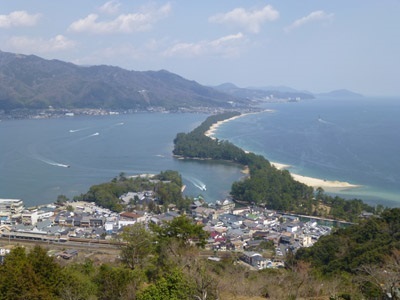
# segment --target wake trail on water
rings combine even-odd
[[[66,164],[65,164],[51,160],[45,158],[39,157],[37,157],[38,160],[43,162],[49,165],[55,166],[59,167],[68,168],[71,166]]]
[[[123,122],[118,122],[120,123],[116,123],[111,125],[106,128],[103,129],[106,131],[113,129],[113,128],[125,125],[125,123]]]
[[[198,179],[191,177],[186,177],[190,183],[191,183],[197,188],[203,191],[205,191],[206,190],[206,186],[203,182]]]
[[[332,125],[336,125],[333,123],[325,120],[320,117],[318,118],[318,122],[319,122],[323,124]]]
[[[80,132],[81,131],[89,129],[87,128],[81,128],[77,129],[70,129],[69,132],[72,133]]]

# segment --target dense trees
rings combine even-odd
[[[157,200],[157,205],[162,205],[165,207],[171,204],[176,204],[179,209],[187,209],[192,201],[182,196],[182,180],[179,172],[168,170],[160,173],[152,178],[138,176],[128,178],[122,173],[110,182],[91,186],[88,192],[74,198],[74,200],[79,200],[83,201],[94,202],[98,205],[112,210],[118,212],[120,212],[126,208],[126,204],[122,203],[119,197],[128,192],[136,192],[147,191],[149,190],[154,192]]]
[[[251,153],[247,153],[238,147],[227,141],[221,141],[217,139],[212,139],[204,135],[211,125],[216,122],[239,115],[236,113],[226,113],[221,115],[211,116],[198,127],[188,134],[183,133],[179,133],[174,141],[175,147],[173,151],[174,154],[192,158],[199,158],[221,160],[227,160],[239,163],[249,167],[250,176],[244,180],[233,184],[231,194],[236,200],[251,203],[268,205],[271,209],[292,210],[301,207],[303,203],[312,196],[312,188],[293,180],[293,179],[287,171],[281,171],[272,166],[264,157]]]
[[[120,259],[114,263],[94,265],[89,259],[81,263],[71,263],[61,267],[53,258],[48,256],[46,250],[37,246],[30,250],[20,247],[14,248],[0,267],[0,299],[190,299],[212,300],[217,299],[264,297],[271,299],[308,299],[312,298],[327,299],[386,299],[388,294],[393,299],[399,299],[400,250],[400,236],[398,232],[400,224],[400,209],[385,210],[380,218],[373,217],[350,227],[338,230],[331,235],[321,238],[313,247],[300,249],[290,261],[287,269],[252,271],[237,262],[235,255],[221,257],[221,262],[210,261],[199,255],[207,234],[189,218],[182,216],[158,225],[154,224],[147,230],[142,224],[125,228],[121,238],[126,244],[121,249]]]
[[[26,253],[25,248],[17,247],[12,250],[10,254],[6,256],[4,264],[0,266],[0,299],[54,299],[54,296],[59,295],[62,281],[61,268],[53,259],[47,256],[47,252],[43,248],[36,246],[30,253]]]
[[[365,264],[381,264],[385,262],[386,257],[391,255],[393,249],[400,249],[400,236],[397,231],[391,231],[391,228],[396,228],[400,222],[400,209],[396,209],[386,210],[381,217],[373,217],[363,221],[356,225],[351,226],[347,228],[339,229],[334,233],[328,236],[321,238],[313,247],[300,249],[297,254],[297,259],[308,261],[323,274],[329,274],[341,272],[353,273],[361,266]]]
[[[132,226],[125,227],[121,235],[121,239],[126,243],[121,247],[121,260],[125,265],[131,269],[134,269],[138,267],[144,267],[148,263],[151,258],[151,254],[153,254],[156,242],[154,235],[150,231],[146,229],[144,225],[139,223],[137,223]]]
[[[173,154],[189,158],[196,158],[220,160],[227,160],[247,166],[249,171],[249,176],[243,180],[232,183],[231,194],[236,201],[261,205],[265,205],[272,209],[318,216],[322,216],[351,221],[356,221],[362,211],[374,212],[374,208],[357,199],[348,200],[338,197],[333,197],[325,194],[323,188],[318,188],[314,194],[314,189],[299,182],[295,181],[287,170],[279,170],[272,166],[269,161],[262,156],[251,153],[247,153],[238,147],[226,141],[221,141],[217,139],[211,139],[203,134],[215,123],[238,115],[238,113],[226,113],[209,117],[198,127],[189,133],[178,133],[174,141],[175,146]]]

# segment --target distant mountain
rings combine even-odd
[[[218,86],[213,87],[218,90],[231,95],[235,97],[245,98],[254,101],[271,101],[275,99],[295,100],[302,99],[313,99],[314,97],[311,93],[307,92],[298,91],[287,87],[277,87],[269,89],[267,88],[258,88],[252,87],[244,88],[240,88],[235,85],[231,83],[225,83]]]
[[[364,96],[358,93],[353,92],[345,89],[338,89],[340,90],[336,90],[326,93],[322,93],[316,94],[317,98],[363,98]]]
[[[298,90],[295,89],[290,87],[284,86],[266,86],[264,87],[246,87],[249,89],[253,89],[269,91],[274,91],[290,93],[304,93],[312,95],[312,93],[308,91]]]
[[[58,60],[48,60],[32,55],[22,55],[0,51],[0,110],[9,110],[21,108],[33,109],[53,107],[58,108],[93,108],[116,109],[139,109],[151,106],[160,106],[169,109],[181,107],[229,107],[234,103],[245,106],[246,100],[199,84],[165,70],[157,71],[129,71],[118,67],[101,65],[85,67],[76,65]]]

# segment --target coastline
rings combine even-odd
[[[318,178],[310,177],[290,172],[290,173],[294,180],[312,187],[316,188],[320,187],[327,191],[336,192],[349,189],[358,188],[362,186],[353,184],[346,182],[335,180],[326,180]],[[212,139],[216,139],[215,134],[219,127],[223,124],[247,115],[251,114],[260,113],[258,112],[251,113],[246,113],[235,116],[215,123],[203,134]],[[274,162],[270,161],[271,164],[280,170],[289,169],[290,165]],[[273,112],[273,110],[264,110],[261,112]],[[245,169],[243,171],[245,174],[249,171]],[[249,151],[243,150],[247,153]]]
[[[212,139],[216,139],[214,135],[218,128],[223,124],[242,117],[253,114],[257,114],[263,112],[274,112],[274,110],[267,109],[259,112],[255,112],[245,113],[217,122],[211,125],[209,129],[204,133],[204,135]]]
[[[326,180],[318,178],[310,177],[297,174],[290,172],[290,173],[294,180],[305,184],[314,188],[316,188],[320,187],[327,191],[340,191],[346,189],[351,189],[361,187],[360,185],[357,185],[346,182],[334,180]],[[290,168],[290,166],[288,165],[272,162],[270,163],[275,166],[277,169],[281,170]]]

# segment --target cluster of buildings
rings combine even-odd
[[[257,206],[245,207],[236,208],[234,203],[229,198],[222,201],[218,201],[211,207],[207,207],[200,201],[195,201],[192,207],[192,216],[198,222],[204,225],[204,229],[210,233],[210,237],[207,245],[208,249],[216,251],[237,251],[242,253],[241,259],[257,269],[269,268],[282,266],[282,259],[289,251],[296,252],[299,248],[312,246],[321,236],[330,234],[332,227],[320,225],[314,220],[310,219],[305,221],[301,220],[299,216],[289,215]],[[267,248],[273,252],[273,256],[265,259],[261,253]]]
[[[191,209],[191,215],[196,223],[204,225],[203,229],[210,233],[206,248],[216,253],[222,251],[235,251],[241,253],[241,260],[257,269],[283,266],[282,260],[288,251],[295,251],[302,247],[309,247],[322,236],[330,233],[331,227],[319,225],[315,220],[301,221],[298,216],[287,215],[260,207],[244,207],[236,208],[235,203],[227,199],[208,206],[200,197],[193,202]],[[76,241],[80,239],[93,239],[105,241],[114,238],[122,228],[139,222],[144,223],[160,223],[171,220],[179,215],[172,205],[170,211],[160,214],[155,214],[144,211],[138,211],[117,213],[97,206],[93,203],[83,202],[69,202],[64,206],[48,205],[28,210],[24,208],[23,201],[16,199],[0,199],[0,233],[3,238],[14,239],[24,239],[54,242]],[[150,200],[153,195],[151,191],[140,193],[129,193],[122,196],[121,200],[128,203],[132,198],[141,202]],[[263,257],[262,253],[267,248],[274,254],[268,258]]]

